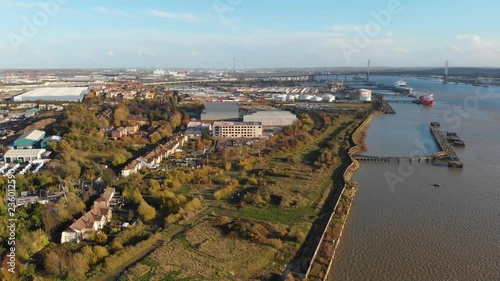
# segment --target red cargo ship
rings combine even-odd
[[[434,105],[434,100],[433,95],[432,93],[429,93],[419,96],[419,100],[421,103],[421,104],[430,106]]]

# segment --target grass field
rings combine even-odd
[[[296,223],[300,221],[307,220],[309,216],[314,216],[313,208],[309,207],[293,208],[288,209],[284,208],[274,207],[270,207],[268,208],[246,208],[239,211],[241,217],[264,221],[275,223],[281,223],[292,224]]]

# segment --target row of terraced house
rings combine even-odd
[[[164,144],[159,145],[152,151],[143,157],[139,157],[135,159],[124,168],[121,172],[121,176],[126,177],[137,172],[144,167],[151,168],[149,169],[157,168],[162,161],[164,159],[174,154],[178,148],[183,146],[184,142],[188,140],[188,138],[186,135],[176,134],[171,140]]]

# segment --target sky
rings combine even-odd
[[[473,1],[465,0],[352,0],[348,1],[322,0],[177,0],[121,1],[73,0],[0,0],[0,69],[15,68],[199,68],[232,69],[234,57],[238,68],[271,68],[364,66],[370,58],[372,66],[389,67],[428,67],[443,66],[448,59],[451,67],[500,67],[500,15],[500,1],[494,0]]]

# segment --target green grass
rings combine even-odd
[[[143,259],[141,262],[141,264],[143,264],[153,268],[160,266],[160,265],[161,264],[156,261],[152,259],[147,257],[148,258]]]
[[[164,281],[188,281],[191,280],[187,278],[179,279],[176,277],[181,273],[177,272],[170,272],[165,275],[164,275],[162,279],[159,280]]]
[[[240,211],[240,216],[243,217],[262,221],[266,221],[274,223],[285,223],[287,224],[302,221],[304,216],[313,215],[313,208],[309,207],[293,208],[288,209],[276,207],[264,208],[247,208]]]
[[[174,239],[178,241],[183,247],[184,248],[188,250],[192,249],[192,246],[186,238],[186,234],[183,232],[174,237]]]

